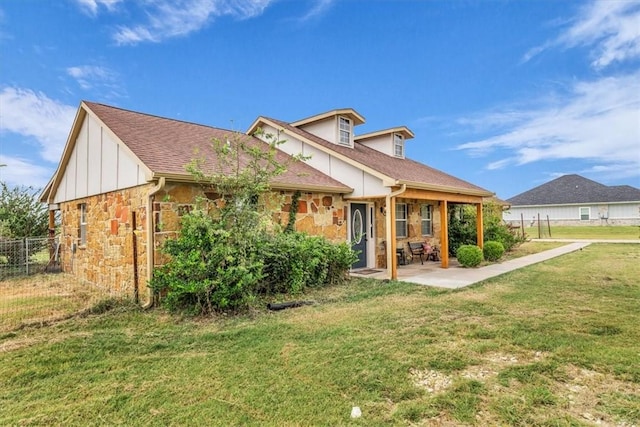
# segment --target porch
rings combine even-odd
[[[443,269],[440,261],[425,260],[422,265],[419,259],[411,261],[404,265],[397,265],[397,281],[403,281],[424,284],[425,280],[428,282],[431,277],[436,283],[448,278],[452,280],[461,272],[467,270],[460,266],[456,258],[449,258],[449,268]],[[350,277],[372,278],[382,280],[389,278],[389,271],[385,268],[362,268],[360,269],[355,269],[350,272]]]

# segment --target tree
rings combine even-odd
[[[286,172],[289,162],[299,161],[301,156],[283,157],[276,148],[281,142],[265,134],[266,143],[242,134],[229,134],[225,138],[212,140],[212,156],[201,156],[190,163],[186,168],[203,186],[207,199],[199,199],[194,210],[182,217],[181,230],[177,239],[167,241],[163,250],[172,257],[167,264],[155,270],[150,285],[157,293],[165,295],[164,303],[172,309],[186,309],[196,313],[211,313],[216,311],[240,309],[250,303],[260,293],[275,292],[299,292],[307,286],[335,283],[340,275],[347,271],[353,261],[352,250],[346,245],[332,245],[322,238],[314,238],[294,233],[282,233],[282,226],[274,220],[274,212],[281,210],[282,198],[272,192],[270,185],[274,178]]]
[[[27,237],[46,236],[48,229],[48,212],[47,207],[38,200],[39,191],[32,187],[18,186],[11,188],[4,182],[0,182],[0,237],[8,239],[17,239]]]

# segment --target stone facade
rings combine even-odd
[[[136,242],[137,265],[136,269],[139,280],[139,290],[146,288],[146,210],[147,196],[150,186],[145,185],[61,203],[61,235],[60,258],[63,271],[72,273],[80,279],[107,288],[118,294],[130,296],[134,296],[134,235]],[[81,209],[85,209],[85,223],[86,243],[81,242]],[[134,215],[136,224],[135,229],[133,225]]]
[[[340,195],[332,194],[302,192],[298,199],[298,206],[295,223],[295,230],[301,232],[311,235],[320,235],[335,243],[347,241],[347,226],[348,204],[344,201]],[[278,219],[284,227],[288,223],[294,192],[283,192],[284,200],[282,211]]]
[[[136,293],[134,287],[134,261],[135,257],[138,282],[137,294],[144,300],[147,289],[147,202],[152,185],[145,185],[75,200],[60,204],[62,226],[60,254],[62,270],[73,274],[80,279],[109,289],[118,294],[133,297]],[[192,210],[197,197],[207,197],[202,187],[197,185],[169,183],[154,196],[152,207],[154,234],[154,266],[162,265],[167,259],[160,249],[166,239],[175,238],[179,232],[181,216]],[[346,225],[347,205],[339,195],[306,192],[300,194],[296,216],[295,230],[313,235],[321,235],[334,242],[344,242],[347,237]],[[275,219],[285,227],[289,219],[293,192],[276,192],[274,198],[284,202],[282,211],[277,213]],[[81,208],[85,211],[84,223],[86,242],[81,242]],[[134,257],[134,235],[137,256]],[[134,229],[133,221],[134,215],[136,224]]]

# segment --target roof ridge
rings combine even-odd
[[[223,131],[234,132],[247,135],[245,132],[239,131],[198,123],[191,121],[172,118],[149,113],[142,112],[120,107],[110,105],[98,102],[83,100],[81,101],[90,107],[91,105],[95,105],[133,114],[175,122],[202,127]]]

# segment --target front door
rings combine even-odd
[[[351,240],[353,249],[358,253],[358,260],[353,264],[352,269],[367,267],[367,243],[368,239],[367,232],[367,223],[366,219],[367,205],[359,203],[351,203],[351,216],[350,214],[351,221]]]

